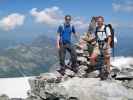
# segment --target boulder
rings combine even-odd
[[[29,81],[31,88],[29,95],[30,99],[31,97],[33,98],[36,100],[132,100],[133,98],[133,91],[132,87],[128,86],[124,86],[123,83],[123,82],[115,80],[110,80],[102,81],[98,78],[82,78],[76,77],[70,78],[66,80],[63,80],[63,76],[62,79],[60,82],[53,81],[53,77],[50,76],[50,77],[46,79],[40,78],[35,77],[30,79]],[[47,81],[47,79],[50,80],[51,78],[51,81]],[[58,79],[57,77],[54,79]],[[43,75],[45,75],[44,73]],[[37,99],[35,99],[36,97]],[[132,82],[131,83],[132,85]]]
[[[0,95],[0,100],[9,100],[9,97],[7,95],[3,94],[4,95]]]

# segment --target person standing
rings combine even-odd
[[[103,54],[104,58],[104,62],[106,66],[107,64],[107,70],[109,74],[110,72],[110,65],[111,67],[110,62],[111,53],[111,49],[110,45],[112,40],[111,36],[111,32],[110,28],[106,25],[104,23],[104,17],[100,16],[98,17],[97,18],[97,25],[95,35],[96,35],[96,39],[100,47],[101,45],[99,44],[102,44],[104,52],[103,51],[104,56]]]
[[[72,44],[71,39],[72,34],[74,34],[77,38],[77,35],[74,25],[71,24],[71,16],[69,15],[67,15],[64,17],[65,21],[63,24],[58,27],[57,34],[57,45],[56,43],[59,53],[60,69],[59,68],[58,72],[63,75],[65,74],[66,65],[65,64],[65,60],[66,52],[67,50],[70,54],[72,63],[71,66],[72,72],[73,70],[76,74],[78,70],[77,69],[77,56],[74,48]]]

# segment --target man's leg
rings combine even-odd
[[[67,44],[67,49],[69,52],[71,56],[72,64],[71,66],[73,71],[75,72],[79,71],[77,69],[78,66],[77,65],[77,56],[76,52],[74,48],[71,44]]]
[[[110,71],[110,57],[106,57],[105,60],[105,64],[107,65],[107,69],[109,73]]]
[[[104,61],[107,66],[107,69],[110,74],[110,54],[108,49],[105,50],[104,59],[105,57]]]
[[[65,71],[65,61],[66,49],[64,45],[60,45],[59,54],[60,67],[60,68],[59,72],[63,75]]]
[[[96,53],[92,53],[90,59],[91,65],[96,65],[96,61],[97,55]]]
[[[96,65],[96,60],[98,56],[100,53],[98,46],[95,46],[91,55],[90,61],[92,65]]]

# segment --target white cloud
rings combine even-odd
[[[111,23],[114,28],[118,28],[123,27],[123,24],[121,22],[117,21],[112,21],[111,20],[110,25]]]
[[[8,16],[3,18],[3,19],[0,20],[0,28],[6,31],[11,30],[17,27],[18,26],[19,26],[23,25],[25,17],[25,16],[18,13],[14,13],[9,15]]]
[[[133,22],[132,21],[128,22],[130,21],[123,21],[115,20],[108,23],[111,23],[114,28],[133,28]]]
[[[117,67],[121,70],[123,68],[133,68],[132,64],[133,66],[133,57],[126,57],[122,56],[120,57],[116,57],[112,59],[111,63],[112,65]]]
[[[45,23],[43,24],[53,25],[51,26],[56,25],[57,25],[57,24],[62,22],[62,20],[61,20],[63,16],[62,13],[58,7],[54,6],[55,7],[47,8],[41,11],[37,11],[37,8],[33,8],[30,12],[30,13],[34,18],[35,16],[35,21],[39,23]]]
[[[43,23],[50,26],[56,26],[62,23],[63,23],[64,19],[64,15],[66,15],[64,13],[59,7],[55,6],[50,8],[45,8],[44,10],[38,11],[38,9],[36,8],[34,8],[30,10],[30,14],[34,17],[36,22],[39,23]],[[74,18],[73,19],[72,23],[76,26],[81,29],[86,28],[87,24],[86,25],[85,21],[77,19],[78,16]]]
[[[133,12],[133,1],[129,0],[125,0],[125,1],[117,3],[113,3],[112,6],[114,11],[117,12]]]
[[[89,23],[88,23],[84,20],[81,18],[75,18],[72,23],[78,28],[81,29],[87,29],[87,28],[89,25]]]

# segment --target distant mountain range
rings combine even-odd
[[[16,46],[7,48],[1,52],[0,53],[0,77],[18,77],[24,75],[28,76],[33,75],[38,75],[43,72],[45,72],[49,70],[51,66],[57,62],[57,52],[55,46],[55,40],[47,37],[43,35],[42,35],[32,41],[31,43],[27,44],[20,44]]]
[[[29,43],[30,42],[19,43],[19,44],[14,42],[6,41],[7,43],[3,42],[3,44],[1,41],[2,46],[0,48],[0,77],[15,77],[25,75],[29,75],[27,76],[34,75],[38,75],[43,72],[45,72],[51,70],[55,70],[55,66],[58,67],[58,64],[57,51],[55,47],[55,43],[56,43],[54,39],[46,36],[45,35],[41,35],[33,40],[33,41]],[[132,37],[132,36],[129,37],[125,39],[125,37],[120,35],[121,36],[117,36],[118,40],[118,42],[114,51],[115,55],[116,56],[133,56]],[[12,45],[10,47],[10,44],[14,44]],[[7,45],[8,43],[8,48],[7,49]],[[4,49],[2,47],[3,45]]]

